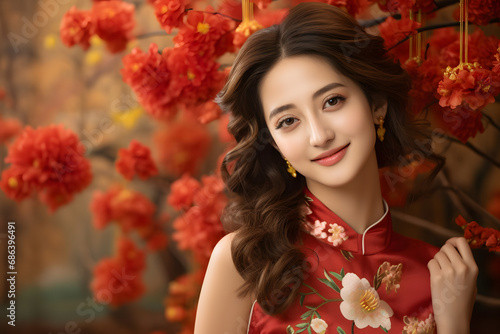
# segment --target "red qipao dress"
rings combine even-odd
[[[395,333],[414,334],[435,333],[435,326],[431,300],[430,279],[427,263],[439,249],[424,242],[403,236],[393,232],[389,209],[384,201],[385,213],[379,220],[367,228],[363,234],[358,234],[306,189],[305,191],[309,209],[306,218],[306,225],[299,246],[306,256],[303,267],[305,279],[300,288],[299,298],[282,314],[273,316],[265,314],[258,303],[254,303],[248,327],[248,334],[290,334],[294,333],[327,334],[347,333],[372,334]]]

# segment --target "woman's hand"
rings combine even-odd
[[[478,273],[478,268],[473,257],[471,250],[465,238],[450,238],[436,255],[429,261],[428,266],[430,273],[430,277],[432,300],[437,331],[440,334],[454,333],[470,333],[470,321],[476,293],[476,281]]]

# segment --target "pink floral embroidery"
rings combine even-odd
[[[337,225],[339,224],[333,223],[335,224],[329,224],[330,228],[328,232],[332,234],[328,237],[328,241],[332,243],[334,247],[341,245],[343,241],[347,240],[348,236],[346,235],[344,227]]]
[[[403,329],[402,334],[430,334],[434,333],[435,329],[435,323],[434,318],[432,312],[427,319],[419,322],[418,318],[414,317],[409,318],[408,316],[404,316],[403,319],[405,325]]]
[[[314,224],[315,225],[310,227],[312,228],[310,233],[314,236],[319,238],[324,239],[328,236],[327,235],[324,231],[325,227],[326,227],[326,223],[325,221],[321,222],[318,220],[317,219],[314,223]]]

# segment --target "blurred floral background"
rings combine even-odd
[[[192,333],[197,298],[211,250],[224,233],[219,217],[228,200],[218,170],[223,156],[234,140],[226,130],[228,119],[212,100],[222,87],[235,55],[250,33],[279,22],[297,0],[271,1],[223,0],[211,1],[165,0],[101,1],[83,0],[0,1],[0,237],[0,297],[2,333]],[[500,92],[500,1],[492,0],[449,1],[413,0],[324,0],[349,12],[371,33],[382,35],[391,51],[413,77],[414,118],[430,121],[434,142],[421,144],[422,150],[401,158],[401,165],[380,171],[385,197],[391,206],[396,231],[440,246],[451,236],[466,235],[479,266],[478,295],[472,323],[472,334],[500,329],[500,104],[495,100]],[[422,152],[431,148],[447,158],[445,166],[427,187],[415,187],[425,181],[435,166],[422,158]],[[346,50],[346,55],[363,51],[362,42],[357,49]],[[15,300],[15,319],[11,305]]]

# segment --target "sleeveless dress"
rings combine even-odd
[[[403,236],[393,232],[391,219],[388,207],[384,200],[385,213],[379,220],[367,228],[363,234],[358,234],[322,203],[307,189],[305,190],[308,207],[304,229],[299,246],[306,256],[303,266],[305,278],[299,290],[299,297],[283,314],[272,316],[265,313],[258,303],[254,303],[247,330],[247,334],[295,334],[299,333],[320,334],[344,333],[377,334],[389,333],[420,334],[428,334],[436,332],[431,301],[430,278],[427,264],[439,249],[421,241]]]

